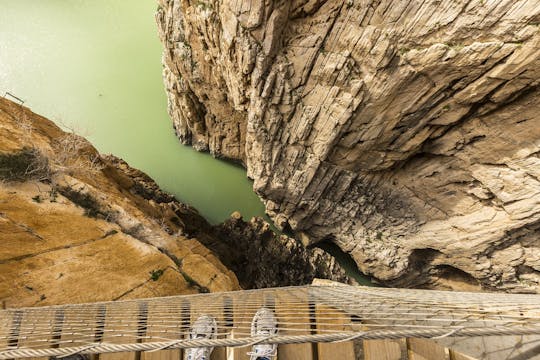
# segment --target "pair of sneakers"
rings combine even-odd
[[[251,336],[272,336],[277,334],[277,321],[274,312],[267,308],[261,308],[256,313],[251,323]],[[202,315],[196,320],[191,329],[189,339],[215,339],[217,336],[217,324],[214,317],[207,315]],[[250,360],[269,360],[277,355],[277,345],[273,344],[258,344],[253,346],[252,351],[247,353],[250,357]],[[186,350],[186,360],[209,360],[214,347],[203,347],[199,348],[191,348]]]

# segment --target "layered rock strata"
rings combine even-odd
[[[267,222],[260,218],[252,218],[249,222],[245,222],[237,212],[230,219],[214,227],[214,236],[219,242],[205,242],[202,236],[201,241],[216,254],[220,255],[220,259],[226,266],[237,274],[241,286],[245,288],[263,288],[310,284],[316,279],[329,279],[342,283],[357,284],[354,280],[348,276],[336,259],[326,252],[317,248],[305,248],[299,241],[285,235],[276,235]]]
[[[369,0],[160,0],[157,15],[160,36],[164,44],[164,76],[171,116],[180,141],[219,156],[242,161],[277,226],[295,231],[307,244],[330,239],[351,255],[362,270],[391,285],[460,288],[464,285],[512,291],[538,292],[540,288],[540,115],[539,77],[540,67],[540,2],[525,0],[411,1]]]
[[[160,226],[171,235],[177,235],[198,241],[211,251],[226,267],[235,273],[242,288],[246,289],[291,286],[310,284],[316,279],[327,279],[343,283],[355,284],[356,282],[348,276],[336,259],[327,252],[317,248],[307,248],[293,238],[283,235],[276,235],[265,220],[256,217],[247,222],[243,220],[241,214],[237,212],[233,213],[229,219],[217,225],[211,225],[193,208],[176,200],[173,196],[163,192],[153,180],[141,171],[132,168],[123,160],[110,155],[105,158],[134,181],[132,191],[150,201],[155,205],[161,208],[164,215]]]
[[[212,291],[236,290],[240,288],[236,276],[196,239],[166,232],[164,219],[175,220],[167,208],[142,196],[137,180],[98,153],[87,141],[76,135],[65,133],[50,121],[0,97],[0,305],[7,307],[38,306],[173,295]]]

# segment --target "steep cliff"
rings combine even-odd
[[[459,287],[463,284],[513,291],[540,291],[540,95],[540,2],[531,0],[408,1],[373,0],[160,0],[156,18],[164,48],[164,78],[169,100],[169,110],[179,139],[200,150],[243,162],[276,225],[294,230],[307,244],[330,239],[353,256],[361,270],[390,284],[404,286]]]
[[[109,159],[100,156],[88,142],[79,136],[64,132],[48,120],[0,97],[0,303],[12,307],[100,301],[239,289],[238,279],[211,252],[195,239],[168,233],[165,225],[167,221],[181,222],[180,216],[194,211],[185,206],[176,214],[169,208],[166,194],[149,199],[139,181]]]
[[[84,139],[72,133],[64,132],[48,120],[19,105],[0,97],[0,306],[17,307],[163,296],[199,292],[236,290],[242,288],[297,285],[310,283],[315,277],[347,282],[352,282],[330,255],[318,249],[305,249],[287,236],[275,236],[259,218],[246,223],[238,216],[213,227],[194,209],[166,193],[144,172],[130,167],[126,162],[111,155],[101,155]]]

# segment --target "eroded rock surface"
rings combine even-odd
[[[356,284],[355,280],[349,277],[335,258],[322,249],[305,247],[295,239],[282,234],[277,236],[265,220],[256,217],[244,222],[240,213],[234,212],[228,220],[216,225],[211,225],[193,208],[176,200],[173,196],[163,192],[155,182],[144,173],[131,167],[123,160],[110,155],[105,158],[132,181],[130,191],[150,201],[154,206],[159,208],[162,215],[160,222],[161,228],[171,235],[180,236],[185,239],[192,239],[194,243],[204,245],[206,251],[212,253],[230,270],[234,272],[242,289],[262,288],[311,284],[314,279],[327,279],[344,283]]]
[[[411,1],[369,0],[160,0],[157,15],[160,35],[164,45],[164,77],[169,99],[169,110],[180,140],[219,156],[243,162],[276,225],[294,230],[307,244],[329,238],[354,257],[362,271],[393,285],[459,288],[463,284],[513,291],[539,292],[540,277],[540,99],[538,86],[540,77],[540,2],[529,0]]]
[[[137,177],[111,160],[100,156],[86,140],[73,134],[65,133],[50,121],[0,97],[0,305],[8,307],[36,306],[162,296],[212,291],[236,290],[240,288],[236,276],[196,239],[166,232],[166,222],[179,219],[169,208],[145,196]],[[167,196],[154,189],[163,199]]]
[[[233,213],[230,219],[212,228],[212,237],[201,235],[195,235],[202,243],[215,253],[226,266],[237,274],[238,280],[243,288],[263,288],[302,285],[309,285],[316,279],[328,279],[343,283],[356,284],[356,281],[349,277],[344,270],[329,253],[318,248],[306,248],[298,241],[286,235],[276,235],[265,220],[255,217],[248,222],[244,221],[239,213]]]

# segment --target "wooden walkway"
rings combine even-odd
[[[0,312],[0,359],[23,358],[46,360],[53,356],[64,356],[74,354],[87,354],[94,360],[178,360],[183,358],[185,347],[193,347],[193,340],[188,339],[191,325],[202,314],[213,316],[217,321],[218,338],[211,343],[216,346],[211,360],[249,360],[250,343],[262,340],[253,337],[250,331],[252,318],[261,307],[272,309],[278,320],[278,336],[263,341],[275,341],[278,345],[277,360],[348,360],[359,359],[402,360],[540,359],[540,297],[533,295],[513,295],[460,293],[356,287],[311,286],[183,296],[116,302],[4,310]]]

